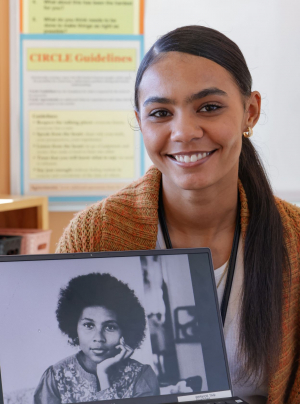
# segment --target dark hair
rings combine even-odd
[[[145,312],[134,292],[124,283],[109,274],[92,273],[87,275],[82,275],[71,279],[65,288],[61,288],[56,313],[57,318],[60,330],[69,337],[71,345],[78,345],[77,327],[80,316],[85,308],[99,306],[104,307],[115,312],[126,344],[135,349],[139,347],[145,336],[145,331],[146,323]]]
[[[287,252],[283,236],[283,226],[268,179],[258,155],[250,140],[243,136],[239,165],[239,176],[246,193],[250,215],[245,242],[244,255],[244,282],[242,302],[239,347],[240,356],[244,361],[244,368],[240,376],[247,379],[255,375],[259,377],[264,370],[269,374],[274,371],[278,363],[279,353],[281,345],[282,307],[283,280],[282,275],[284,267],[289,267]],[[242,53],[236,44],[220,32],[203,26],[188,26],[179,28],[170,32],[158,39],[145,56],[138,70],[135,87],[135,108],[139,112],[139,86],[145,71],[167,53],[172,51],[185,53],[210,59],[224,68],[230,73],[238,86],[242,95],[246,98],[251,95],[252,78]]]
[[[146,54],[139,67],[136,78],[135,87],[135,108],[139,112],[139,105],[138,94],[140,83],[145,72],[148,68],[159,60],[168,52],[180,52],[203,57],[211,60],[220,65],[231,73],[241,92],[245,96],[250,96],[252,83],[252,78],[243,55],[237,45],[224,35],[217,31],[203,26],[189,26],[182,27],[170,32],[158,39]]]

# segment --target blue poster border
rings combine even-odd
[[[143,58],[144,54],[144,35],[123,35],[87,34],[20,34],[20,194],[24,196],[24,135],[23,131],[24,129],[23,114],[24,112],[23,97],[23,40],[72,40],[76,41],[81,40],[94,40],[136,41],[140,42],[140,62]],[[66,196],[48,197],[49,202],[63,203],[70,202],[77,202],[92,203],[106,198],[106,196],[100,196]],[[142,134],[140,131],[140,176],[144,175],[145,171],[145,152]]]

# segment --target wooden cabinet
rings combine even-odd
[[[30,228],[48,230],[49,223],[48,202],[47,197],[18,196],[6,195],[0,195],[0,228]]]

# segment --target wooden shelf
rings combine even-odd
[[[0,227],[5,228],[33,228],[45,230],[48,230],[49,223],[48,212],[48,201],[47,197],[18,196],[0,194]]]

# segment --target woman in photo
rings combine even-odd
[[[219,300],[222,301],[227,278],[228,262],[231,252],[237,251],[232,288],[224,323],[224,333],[234,394],[240,396],[250,403],[298,404],[300,385],[299,346],[300,215],[300,209],[274,196],[269,181],[250,137],[260,117],[261,93],[252,90],[252,79],[244,57],[237,45],[222,33],[204,26],[187,26],[175,30],[159,38],[146,54],[138,70],[135,87],[135,113],[149,155],[154,164],[143,177],[115,194],[77,214],[65,231],[57,248],[57,253],[169,248],[209,247],[212,254]],[[288,107],[279,93],[276,102],[281,102],[284,109]],[[240,240],[238,249],[233,248],[235,239]],[[282,132],[282,147],[286,146]]]
[[[135,397],[159,395],[159,388],[156,376],[150,365],[144,365],[130,358],[133,353],[141,344],[145,336],[146,319],[144,310],[134,293],[127,285],[108,274],[93,273],[72,278],[67,286],[61,289],[56,314],[60,330],[69,337],[69,342],[74,346],[78,346],[79,352],[62,360],[49,368],[45,371],[35,392],[34,399],[34,404],[74,403]]]

